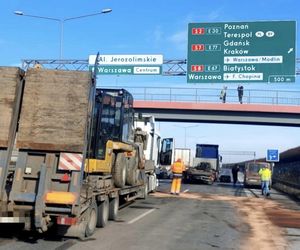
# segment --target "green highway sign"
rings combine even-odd
[[[163,55],[159,54],[121,54],[123,55],[117,54],[107,54],[103,55],[98,55],[97,62],[97,74],[108,75],[161,75],[162,73]],[[94,69],[92,65],[94,65],[96,60],[97,55],[89,55],[89,61],[90,69]]]
[[[100,75],[160,75],[162,72],[162,66],[160,65],[146,66],[134,65],[136,66],[120,65],[113,65],[115,66],[107,65],[99,65],[97,66],[96,67],[96,73]],[[94,66],[90,66],[90,70],[92,70]]]
[[[102,55],[102,54],[98,56],[98,61],[96,62],[100,65],[162,65],[163,63],[163,55],[159,54],[116,54]],[[90,55],[89,58],[89,65],[95,65],[96,55]]]
[[[218,83],[241,82],[295,82],[296,54],[296,21],[260,21],[257,22],[195,23],[190,23],[188,29],[188,47],[187,80],[188,83]]]

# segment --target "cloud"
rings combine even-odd
[[[156,26],[153,32],[153,40],[156,44],[160,43],[163,39],[163,32],[160,26]]]
[[[187,31],[185,30],[181,31],[179,31],[170,36],[169,40],[174,43],[182,43],[187,41]]]
[[[162,28],[160,25],[156,25],[153,30],[147,32],[147,43],[150,43],[152,47],[156,48],[160,48],[161,46],[164,42],[164,33]]]
[[[188,37],[187,30],[180,30],[169,36],[170,37],[166,40],[169,40],[176,48],[177,49],[182,51],[186,51],[187,47],[187,41]]]
[[[212,22],[217,20],[224,15],[224,6],[220,6],[219,8],[211,10],[210,12],[203,12],[201,9],[199,12],[195,13],[190,13],[183,19],[185,23],[189,23],[208,22]]]
[[[192,13],[189,13],[183,20],[183,24],[185,25],[189,23],[195,22],[195,21],[198,17],[196,16],[199,16]]]
[[[209,13],[208,12],[207,19],[209,21],[214,21],[216,20],[221,16],[222,8],[221,8],[214,10]]]

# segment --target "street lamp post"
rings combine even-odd
[[[113,10],[109,8],[106,9],[102,9],[102,10],[103,11],[90,14],[79,16],[69,18],[65,18],[61,19],[50,17],[41,16],[33,15],[26,14],[21,11],[15,11],[14,14],[19,16],[23,16],[35,18],[50,20],[58,22],[60,25],[60,59],[64,58],[63,57],[63,46],[64,28],[64,23],[71,20],[83,18],[97,15],[109,13]]]
[[[184,145],[186,149],[186,145],[187,131],[186,133],[187,128],[198,127],[199,125],[184,126],[180,126],[174,125],[176,127],[185,129],[184,130]]]

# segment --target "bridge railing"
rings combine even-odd
[[[127,89],[133,95],[135,100],[154,101],[177,102],[211,103],[220,103],[220,89],[214,88],[181,88],[177,87],[173,88],[165,87],[142,87],[122,86],[122,88]],[[243,103],[252,104],[259,104],[282,105],[300,105],[300,91],[271,90],[245,89],[243,97]],[[239,103],[237,89],[227,89],[226,94],[226,103]]]

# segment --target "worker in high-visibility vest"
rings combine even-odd
[[[180,191],[181,183],[182,176],[184,171],[185,171],[185,167],[184,164],[180,158],[179,158],[172,164],[171,168],[173,175],[173,177],[171,189],[171,194],[175,194],[179,195]]]
[[[263,165],[263,166],[259,171],[259,173],[261,180],[262,195],[266,195],[269,196],[270,194],[269,187],[271,179],[271,171],[267,165]]]

